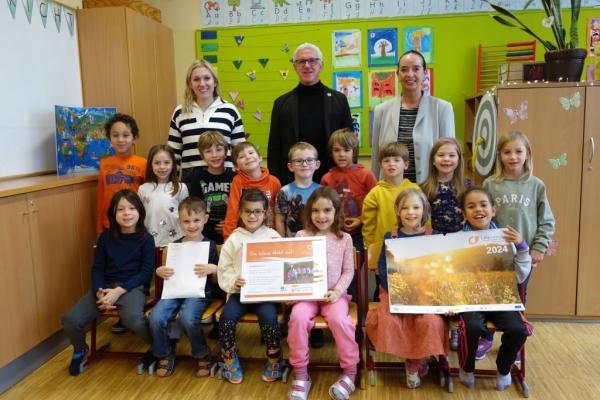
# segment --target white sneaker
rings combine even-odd
[[[410,373],[406,370],[406,383],[408,388],[414,389],[420,386],[421,384],[421,379],[420,379],[418,371],[414,373]]]

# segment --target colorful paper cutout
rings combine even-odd
[[[269,60],[268,58],[259,58],[258,60],[262,67],[265,68]]]
[[[552,169],[557,170],[562,166],[566,166],[567,164],[567,155],[566,153],[562,153],[556,158],[552,158],[548,159],[548,161],[551,165]]]
[[[17,5],[17,0],[7,0],[8,6],[13,19],[15,18]]]
[[[236,60],[234,60],[232,61],[236,69],[239,70],[242,64],[242,60],[240,59]]]
[[[239,92],[237,91],[231,91],[230,90],[229,95],[233,102],[234,101],[235,101],[239,95]]]
[[[280,50],[285,53],[289,53],[290,49],[288,44],[286,43],[284,43],[284,44],[281,48]]]
[[[355,30],[335,31],[332,32],[332,41],[333,63],[334,68],[355,67],[361,67],[361,34],[359,29],[353,29]]]
[[[51,7],[56,27],[58,32],[60,32],[62,17],[62,5],[58,4],[52,3]]]
[[[560,100],[561,106],[565,111],[568,111],[571,107],[578,108],[579,108],[580,104],[581,104],[580,97],[580,92],[575,92],[570,98],[568,97],[560,97],[559,102]]]
[[[238,46],[240,46],[242,43],[244,39],[244,36],[242,35],[236,35],[238,36],[234,36],[234,38]]]
[[[288,76],[289,72],[289,70],[281,70],[279,71],[281,76],[283,80],[286,80]]]
[[[511,125],[519,121],[518,119],[522,120],[526,120],[528,116],[527,112],[528,108],[528,101],[524,100],[515,108],[504,108],[503,111],[506,116],[510,121]]]
[[[73,36],[74,30],[75,17],[72,11],[67,9],[65,9],[65,19],[69,30],[70,36]]]
[[[218,51],[218,43],[201,43],[201,51],[206,52],[211,52]]]
[[[236,107],[243,110],[245,107],[245,103],[243,99],[240,99],[239,101],[235,103]]]
[[[258,108],[253,114],[254,118],[259,121],[263,120],[262,119],[262,113]]]
[[[22,0],[23,7],[29,24],[30,23],[31,23],[32,14],[33,10],[33,0]]]
[[[385,28],[381,29],[368,29],[368,66],[396,66],[398,54],[397,47],[397,28]]]
[[[39,6],[38,6],[43,26],[46,28],[48,12],[48,0],[39,0]]]
[[[433,63],[433,31],[431,27],[410,27],[404,29],[404,44],[403,51],[405,52],[411,50],[419,51],[424,57],[427,64]]]
[[[216,55],[203,55],[203,59],[206,61],[210,62],[212,64],[216,64],[218,61],[218,56]]]
[[[213,39],[217,39],[217,31],[201,31],[200,36],[201,36],[201,40]]]
[[[251,81],[254,81],[256,78],[256,71],[254,70],[250,70],[252,71],[248,71],[246,74]]]

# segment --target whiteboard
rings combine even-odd
[[[61,5],[49,2],[45,11],[43,0],[4,0],[0,4],[0,103],[0,177],[56,170],[54,105],[83,106],[81,79],[77,38],[77,30],[74,11]],[[24,8],[31,4],[31,22],[29,22]],[[45,28],[40,14],[47,11],[47,18]],[[60,32],[54,17],[60,12]],[[68,21],[72,18],[73,24],[73,34],[69,31]],[[13,19],[10,7],[11,1],[15,8],[15,15]]]

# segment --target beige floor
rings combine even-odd
[[[95,363],[79,377],[70,377],[67,372],[71,349],[66,349],[0,397],[4,399],[103,399],[215,399],[224,400],[247,399],[285,399],[289,386],[279,382],[267,384],[260,381],[261,363],[243,363],[245,375],[242,385],[234,385],[212,378],[198,379],[193,376],[193,364],[185,360],[178,364],[174,375],[168,378],[161,378],[135,375],[136,361],[123,359],[102,359]],[[600,399],[600,370],[596,369],[600,356],[600,324],[534,322],[535,332],[527,344],[528,378],[532,399]],[[378,371],[376,387],[366,386],[364,390],[357,390],[352,399],[491,399],[503,399],[522,398],[515,385],[505,392],[497,392],[494,388],[494,379],[479,378],[476,390],[466,389],[456,382],[454,394],[449,394],[438,387],[433,375],[425,379],[423,386],[415,391],[405,388],[403,373],[396,371],[382,372]],[[238,337],[243,354],[261,355],[263,351],[259,341],[257,327],[245,325],[240,328]],[[143,345],[133,334],[114,336],[107,332],[109,323],[104,323],[100,330],[100,344],[111,339],[114,349],[144,349]],[[313,382],[310,399],[326,399],[328,387],[337,376],[337,372],[313,371],[311,375]],[[336,360],[335,346],[329,340],[325,348],[312,354],[315,359]],[[493,366],[490,360],[495,357],[494,350],[489,358],[479,363],[479,367]],[[190,349],[185,339],[178,348],[178,352],[184,354]],[[211,346],[216,353],[219,343],[210,340]],[[452,365],[456,365],[455,353],[450,356]]]

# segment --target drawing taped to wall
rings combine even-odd
[[[361,67],[361,37],[360,30],[347,30],[343,31],[332,31],[332,56],[334,68],[357,67]]]
[[[433,63],[433,31],[431,27],[409,27],[404,29],[404,33],[403,38],[404,38],[403,51],[405,52],[411,50],[419,51],[424,57],[427,64]]]
[[[379,70],[375,71],[370,71],[369,76],[369,107],[372,108],[386,101],[395,98],[397,91],[397,87],[396,70]]]
[[[340,72],[334,72],[333,77],[333,81],[334,89],[344,94],[347,98],[350,107],[353,108],[362,107],[362,71],[342,71]]]
[[[393,66],[397,65],[397,59],[398,55],[397,48],[398,40],[396,28],[380,28],[376,29],[368,29],[368,63],[369,67],[376,66]]]

